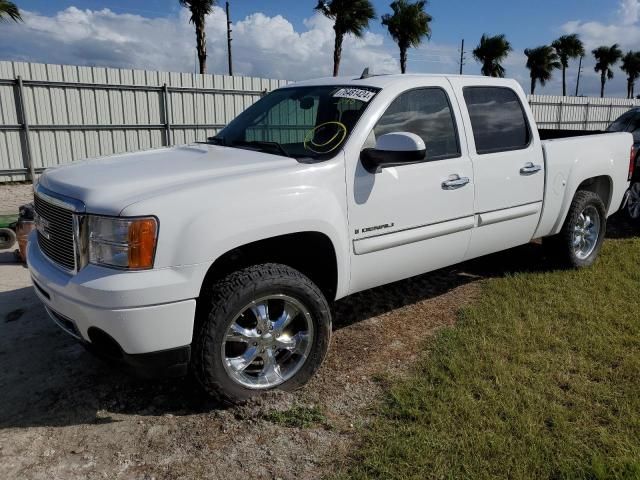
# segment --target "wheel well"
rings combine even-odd
[[[250,243],[234,249],[220,256],[210,267],[203,282],[202,289],[233,272],[249,266],[265,263],[280,263],[291,267],[299,271],[308,277],[318,286],[329,301],[333,300],[336,296],[338,275],[335,250],[331,241],[326,235],[318,232],[300,232],[270,238]]]
[[[596,194],[603,202],[608,212],[611,201],[612,189],[612,185],[610,177],[606,176],[599,176],[597,177],[593,177],[583,181],[577,189],[578,191],[583,190],[590,191]]]

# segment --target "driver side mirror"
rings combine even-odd
[[[379,173],[382,168],[397,166],[414,163],[422,161],[426,158],[426,147],[422,138],[415,134],[408,132],[397,132],[385,134],[381,136],[377,139],[375,148],[367,148],[363,150],[360,155],[361,161],[366,170],[372,173]]]

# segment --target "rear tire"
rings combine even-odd
[[[627,203],[625,210],[627,216],[631,219],[636,221],[640,220],[640,179],[634,179],[631,184],[629,191],[629,195]]]
[[[605,206],[599,196],[592,192],[580,190],[576,193],[562,228],[559,234],[548,238],[544,242],[550,251],[563,265],[574,268],[582,268],[590,266],[594,263],[599,253],[605,236],[607,219]]]
[[[198,382],[208,394],[226,404],[242,403],[260,392],[277,388],[289,391],[299,388],[309,380],[320,366],[328,349],[331,333],[331,315],[327,301],[317,286],[303,274],[287,266],[278,264],[262,264],[239,270],[216,282],[202,298],[200,327],[194,340],[193,372]]]

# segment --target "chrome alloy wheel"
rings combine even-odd
[[[222,348],[222,359],[225,370],[231,379],[247,388],[256,389],[268,389],[280,385],[295,375],[305,363],[313,345],[314,333],[313,321],[309,310],[296,299],[282,294],[277,294],[264,297],[253,301],[244,307],[231,323],[224,337]]]
[[[629,196],[627,202],[627,210],[630,217],[634,219],[640,219],[640,182],[636,182],[631,185],[629,192]]]
[[[577,220],[574,228],[573,239],[573,246],[576,257],[583,260],[589,257],[597,245],[600,233],[600,216],[597,209],[593,205],[589,205],[582,211]]]

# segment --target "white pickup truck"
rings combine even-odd
[[[263,390],[275,388],[290,390],[303,385],[319,367],[329,347],[332,320],[329,303],[350,294],[547,237],[564,264],[579,268],[594,263],[603,239],[607,217],[621,208],[629,183],[631,134],[617,133],[542,141],[522,90],[515,81],[482,77],[421,75],[365,76],[357,79],[335,78],[301,82],[275,90],[250,107],[208,142],[78,162],[45,171],[35,190],[36,226],[29,243],[28,262],[35,290],[56,324],[96,353],[147,374],[182,375],[190,369],[207,392],[227,402],[240,402]]]

